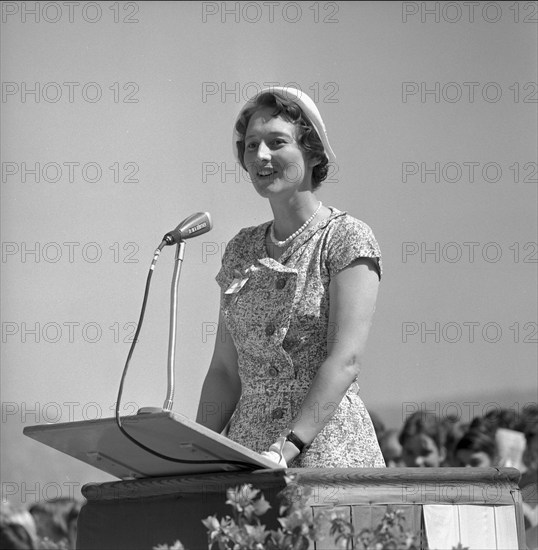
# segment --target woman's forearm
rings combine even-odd
[[[241,394],[241,389],[239,380],[222,370],[210,369],[203,384],[196,420],[200,424],[213,430],[219,433],[223,430],[233,413]]]
[[[320,367],[307,393],[295,418],[289,426],[304,444],[310,444],[328,423],[336,411],[347,390],[358,374],[358,366],[350,363],[346,364],[340,360],[328,357]],[[293,443],[286,441],[282,449],[283,456],[288,464],[299,454],[299,450]]]
[[[335,413],[348,388],[352,384],[359,372],[358,364],[351,362],[344,362],[340,359],[328,357],[320,367],[302,403],[293,426],[294,431],[306,444],[311,443],[327,424]]]
[[[328,343],[328,355],[319,368],[304,399],[292,428],[298,437],[306,444],[311,443],[327,424],[338,408],[347,390],[358,375],[374,312],[379,282],[377,274],[367,259],[359,259],[336,275],[330,283],[330,296],[331,300],[329,326],[338,327],[338,338]]]

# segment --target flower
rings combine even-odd
[[[186,550],[179,540],[176,540],[174,544],[172,546],[164,545],[159,545],[153,548],[153,550]]]
[[[233,517],[227,516],[219,520],[216,516],[209,516],[201,521],[207,529],[210,548],[216,547],[222,550],[309,550],[312,542],[318,539],[320,534],[330,532],[339,548],[363,550],[416,550],[416,535],[405,531],[403,524],[405,518],[401,509],[393,510],[389,505],[382,520],[374,529],[364,528],[356,535],[353,524],[338,510],[318,510],[315,515],[307,503],[312,492],[311,488],[295,486],[290,478],[290,484],[281,494],[283,501],[278,520],[281,526],[278,530],[268,530],[261,522],[260,517],[271,507],[260,490],[254,488],[251,484],[247,484],[228,489],[226,503],[233,508]],[[178,540],[173,546],[159,545],[153,550],[185,550]]]

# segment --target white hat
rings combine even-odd
[[[259,95],[266,93],[272,93],[281,97],[292,101],[296,103],[307,117],[315,129],[324,147],[324,151],[330,163],[331,162],[336,162],[336,157],[330,145],[324,123],[318,110],[313,100],[305,93],[293,87],[272,87],[263,89],[250,99],[243,107],[238,114],[234,123],[232,143],[234,157],[240,162],[237,143],[245,138],[236,131],[236,125],[243,112],[254,105]]]

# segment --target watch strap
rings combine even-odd
[[[293,431],[291,431],[286,435],[286,440],[290,442],[301,452],[305,449],[306,445]]]

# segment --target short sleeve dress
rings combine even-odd
[[[271,222],[243,229],[229,242],[223,255],[222,266],[216,278],[221,288],[221,310],[238,353],[238,366],[241,383],[241,397],[229,425],[228,438],[258,452],[266,451],[282,431],[289,427],[299,410],[302,402],[319,367],[326,358],[329,340],[338,338],[338,327],[329,324],[329,284],[333,276],[359,257],[373,258],[381,278],[382,269],[380,248],[369,226],[343,212],[331,207],[330,216],[300,234],[276,261],[268,256],[265,244],[265,236]],[[360,397],[358,384],[354,381],[339,404],[330,404],[325,411],[322,406],[315,412],[322,421],[324,416],[334,414],[306,451],[300,454],[289,466],[296,467],[385,467],[384,462],[370,417]],[[247,282],[238,291],[225,293],[239,277]]]

